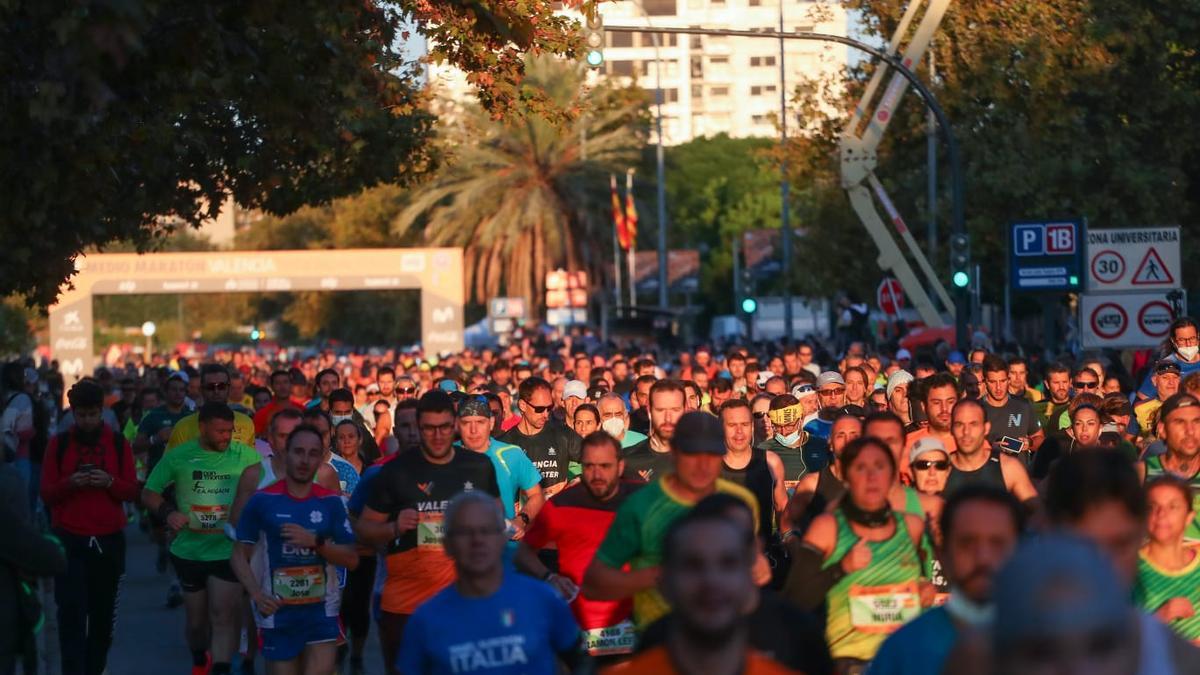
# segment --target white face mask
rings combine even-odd
[[[801,433],[800,429],[786,435],[778,434],[775,435],[776,440],[785,446],[792,447],[799,441]]]
[[[601,425],[601,428],[607,433],[615,438],[621,438],[626,430],[624,420],[619,417],[613,417],[604,420]]]
[[[343,421],[350,420],[352,419],[352,414],[345,415],[331,415],[332,426],[335,427]]]
[[[1189,361],[1195,359],[1200,352],[1200,346],[1176,346],[1176,351],[1185,359]]]

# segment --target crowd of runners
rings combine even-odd
[[[52,578],[63,674],[104,674],[125,565],[126,533],[139,526],[158,544],[158,570],[173,581],[163,603],[186,613],[186,635],[143,635],[146,640],[186,642],[192,673],[293,675],[611,672],[628,674],[1173,673],[1200,672],[1200,395],[1200,344],[1196,321],[1177,319],[1161,351],[1053,361],[984,345],[961,352],[942,344],[917,352],[851,343],[835,355],[812,343],[677,352],[527,340],[506,348],[440,355],[405,352],[279,360],[244,351],[217,355],[205,363],[111,368],[65,386],[55,372],[16,361],[3,367],[1,520],[8,529],[0,561],[0,675],[31,664],[39,614],[36,578]],[[369,632],[377,630],[381,653],[366,653]],[[190,667],[182,661],[155,665],[164,674]]]

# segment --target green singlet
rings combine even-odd
[[[174,485],[177,510],[188,517],[188,525],[177,533],[170,547],[171,553],[186,560],[199,561],[227,560],[232,553],[233,543],[224,530],[240,477],[245,468],[260,463],[261,457],[255,449],[235,441],[223,452],[216,452],[202,448],[197,438],[178,446],[159,461],[147,478],[146,489],[161,494],[169,485]]]
[[[845,576],[830,589],[827,596],[826,640],[834,659],[871,660],[887,636],[921,613],[918,581],[921,577],[921,562],[905,521],[904,514],[892,512],[896,522],[895,533],[888,540],[868,543],[872,559],[868,566]],[[840,508],[834,511],[838,533],[835,549],[824,565],[823,570],[839,563],[859,540]]]
[[[1200,609],[1200,549],[1191,548],[1196,554],[1192,561],[1179,570],[1171,571],[1165,569],[1148,559],[1144,553],[1139,553],[1137,574],[1134,585],[1133,593],[1135,603],[1149,613],[1153,613],[1169,600],[1176,597],[1182,597],[1191,602],[1194,608]],[[1183,638],[1195,644],[1200,642],[1200,613],[1190,617],[1172,621],[1167,625]]]
[[[1185,540],[1193,542],[1200,542],[1200,471],[1190,476],[1182,476],[1168,470],[1163,466],[1161,455],[1145,459],[1146,475],[1146,483],[1158,476],[1167,474],[1176,475],[1190,484],[1193,494],[1193,510],[1197,513],[1186,529],[1184,535]]]

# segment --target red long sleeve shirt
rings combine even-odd
[[[74,427],[69,432],[51,437],[42,466],[41,497],[50,510],[52,527],[74,534],[88,536],[108,535],[122,530],[127,522],[122,502],[133,501],[139,494],[134,461],[130,447],[123,437],[104,424],[97,442],[90,445],[81,444]],[[87,463],[112,475],[113,481],[109,487],[80,487],[72,484],[71,476]],[[60,442],[65,446],[60,450]]]

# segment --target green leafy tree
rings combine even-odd
[[[577,40],[572,21],[555,14],[550,0],[398,0],[304,0],[212,3],[187,0],[78,1],[8,0],[0,3],[0,189],[0,246],[8,256],[0,274],[0,291],[25,293],[31,302],[48,305],[73,272],[72,258],[85,249],[127,239],[141,251],[155,247],[177,223],[194,225],[214,215],[227,194],[243,206],[282,214],[384,182],[404,182],[425,168],[433,117],[425,110],[412,65],[402,55],[405,15],[433,42],[432,57],[464,68],[490,113],[499,117],[529,108],[553,120],[568,113],[550,109],[547,96],[522,81],[524,52],[573,54]]]
[[[393,224],[397,234],[419,229],[428,245],[463,247],[469,296],[478,301],[504,294],[525,297],[535,309],[543,304],[545,272],[558,267],[600,273],[611,236],[608,185],[609,172],[621,173],[636,162],[645,135],[644,102],[640,91],[603,84],[591,89],[585,87],[583,66],[540,57],[529,62],[527,81],[545,91],[555,106],[574,111],[572,122],[563,125],[530,113],[512,121],[494,120],[477,108],[466,108],[461,119],[448,131],[447,160],[433,179],[415,189],[412,199]]]

